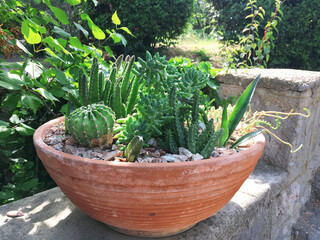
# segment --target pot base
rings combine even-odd
[[[106,224],[108,227],[118,232],[128,235],[140,237],[165,237],[175,235],[183,232],[188,230],[196,225],[197,224],[193,224],[189,226],[177,229],[161,230],[148,230],[144,231],[138,230],[134,230],[117,227],[107,224]]]

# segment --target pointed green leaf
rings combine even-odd
[[[227,107],[227,102],[225,102],[223,108],[222,117],[221,128],[224,129],[223,133],[221,137],[220,142],[224,144],[222,145],[226,145],[226,143],[229,138],[229,131],[228,124]]]
[[[81,14],[81,19],[86,20],[88,23],[89,28],[91,29],[92,33],[96,39],[101,40],[106,38],[105,34],[99,27],[95,25],[91,19],[88,14],[84,13]]]
[[[53,32],[65,38],[70,38],[71,36],[71,34],[70,34],[59,27],[55,26],[54,27],[52,31]]]
[[[61,9],[56,7],[50,6],[49,6],[52,11],[57,19],[63,24],[65,25],[69,24],[67,15],[64,10]]]
[[[17,38],[16,43],[16,45],[22,50],[26,53],[31,57],[33,56],[25,47]]]
[[[256,130],[245,135],[239,138],[231,147],[231,148],[235,148],[242,143],[258,135],[263,132],[268,133],[269,137],[269,141],[271,138],[271,137],[269,133],[265,130],[261,129],[257,130]]]
[[[121,23],[121,22],[117,14],[117,11],[115,11],[115,12],[112,16],[112,22],[116,25],[120,25]]]
[[[11,133],[11,129],[4,126],[0,126],[0,138],[7,138]]]
[[[132,36],[134,36],[131,32],[127,27],[121,27],[118,29],[120,29],[126,32]]]
[[[261,74],[259,74],[257,78],[249,85],[240,97],[237,102],[229,118],[228,122],[228,126],[229,132],[228,139],[229,139],[231,135],[238,125],[247,109],[248,106],[251,100],[257,84],[260,78]],[[226,143],[227,142],[223,143],[226,144]]]
[[[74,24],[77,28],[79,30],[83,33],[86,38],[88,38],[89,33],[87,33],[89,32],[85,29],[79,24],[75,22],[73,22]]]
[[[36,130],[31,127],[25,124],[21,123],[21,126],[17,127],[16,130],[20,135],[25,136],[32,136],[35,131]]]

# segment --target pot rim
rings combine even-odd
[[[49,121],[40,126],[35,132],[33,136],[33,141],[36,147],[38,147],[48,154],[55,156],[59,155],[65,159],[71,159],[78,162],[89,163],[105,166],[114,166],[118,168],[124,167],[125,168],[129,167],[136,168],[161,168],[188,167],[212,163],[213,162],[234,161],[240,156],[249,152],[255,153],[255,152],[264,147],[266,140],[264,135],[260,134],[253,138],[255,142],[251,147],[236,154],[229,155],[220,157],[214,158],[203,159],[198,161],[178,162],[168,163],[149,163],[127,162],[122,162],[106,161],[81,157],[59,151],[48,145],[43,141],[44,138],[48,129],[59,122],[63,122],[65,118],[64,116]]]

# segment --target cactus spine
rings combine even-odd
[[[83,106],[79,108],[74,111],[66,118],[67,128],[68,133],[73,136],[76,142],[83,146],[90,147],[100,147],[112,144],[113,138],[114,112],[110,108],[102,104],[90,104],[92,105]]]
[[[127,146],[126,150],[125,151],[125,157],[126,157],[128,162],[134,162],[136,160],[140,153],[143,143],[143,138],[140,136],[136,136],[132,138],[132,139]]]

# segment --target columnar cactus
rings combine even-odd
[[[73,111],[66,119],[66,124],[67,130],[70,135],[74,137],[75,141],[81,145],[87,147],[99,147],[111,145],[113,140],[114,112],[108,107],[102,104],[90,104],[92,105],[83,106]]]

